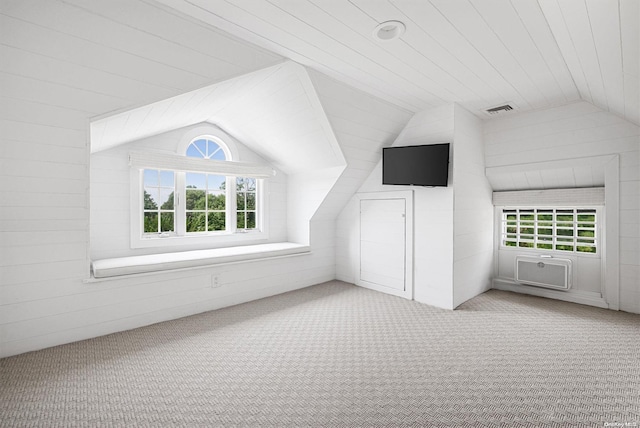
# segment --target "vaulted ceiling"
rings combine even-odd
[[[245,145],[271,162],[282,171],[289,173],[341,166],[345,166],[345,160],[310,79],[304,67],[291,61],[286,62],[150,104],[92,121],[90,127],[92,153],[98,152],[129,142],[202,122],[214,123],[241,140]]]
[[[639,42],[640,1],[634,0],[155,0],[171,10],[177,10],[335,78],[415,112],[454,101],[480,116],[485,117],[484,109],[511,102],[519,111],[541,109],[582,99],[640,125]],[[399,39],[383,42],[372,37],[377,24],[388,20],[400,20],[406,25],[406,31]]]

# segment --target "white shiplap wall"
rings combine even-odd
[[[640,175],[640,127],[585,101],[559,107],[491,120],[485,122],[485,156],[487,168],[574,159],[578,165],[585,157],[618,154],[620,161],[620,237],[619,277],[620,285],[620,310],[640,313]]]
[[[485,175],[485,165],[483,135],[483,123],[477,117],[458,105],[454,105],[453,181],[454,203],[453,286],[454,308],[467,300],[489,289],[493,268],[493,216],[492,189]]]
[[[454,194],[451,165],[449,176],[449,188],[425,188],[417,186],[382,186],[381,150],[378,150],[378,163],[357,192],[381,192],[395,190],[414,190],[414,300],[444,308],[453,309],[453,224],[453,200]],[[454,108],[452,104],[415,114],[394,142],[393,146],[415,145],[445,142],[453,143],[454,129]],[[336,270],[337,278],[354,283],[359,263],[356,257],[355,246],[359,245],[356,227],[359,214],[357,199],[353,197],[340,214],[336,228],[338,232],[337,265]]]
[[[331,279],[330,269],[315,271],[315,255],[269,262],[251,262],[243,269],[219,271],[222,284],[235,284],[208,293],[204,287],[210,280],[210,271],[202,270],[87,285],[81,282],[89,274],[89,119],[109,112],[160,100],[203,85],[280,62],[281,58],[190,19],[171,14],[146,2],[122,2],[127,14],[111,4],[55,1],[40,2],[4,1],[0,7],[2,14],[2,40],[0,70],[2,93],[0,100],[0,193],[0,355],[5,356],[155,322]]]
[[[340,144],[342,152],[347,162],[347,166],[330,193],[316,212],[314,219],[334,219],[379,161],[382,147],[390,145],[407,123],[412,114],[408,111],[337,81],[310,69],[309,74],[315,87],[324,110],[335,135]]]
[[[351,232],[344,223],[336,222],[336,218],[346,204],[379,161],[382,147],[390,145],[406,124],[412,114],[408,111],[330,78],[320,73],[310,70],[309,74],[346,161],[347,165],[328,195],[321,203],[312,220],[310,234],[311,242],[331,242],[333,251],[331,255],[338,278],[354,283],[353,275],[346,274],[344,266],[349,266],[350,253],[347,249]],[[329,236],[323,235],[323,231],[336,229],[335,235]],[[288,177],[290,182],[294,181],[292,177]]]

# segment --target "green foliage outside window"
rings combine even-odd
[[[502,217],[502,245],[506,247],[534,248],[544,250],[568,251],[582,253],[597,253],[596,236],[596,210],[591,208],[582,209],[504,209]]]

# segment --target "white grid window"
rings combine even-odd
[[[597,210],[593,208],[503,208],[501,219],[501,247],[516,247],[543,250],[549,250],[579,253],[590,253],[594,254],[598,252],[598,229]]]
[[[143,191],[142,198],[142,209],[143,236],[147,238],[174,236],[187,236],[243,232],[259,232],[258,178],[196,172],[177,171],[154,169],[143,169],[142,178]],[[204,137],[193,140],[187,148],[185,157],[222,162],[230,160],[226,150],[219,141]],[[235,193],[229,190],[235,188]]]

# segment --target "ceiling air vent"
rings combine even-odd
[[[515,110],[516,107],[511,103],[507,104],[506,104],[494,107],[488,108],[482,111],[486,114],[493,117]]]

